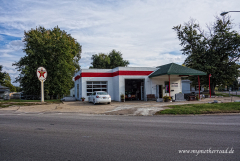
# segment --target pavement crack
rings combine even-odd
[[[20,108],[20,105],[16,110],[17,112]]]

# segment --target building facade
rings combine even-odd
[[[203,75],[206,73],[185,67],[172,63],[166,65],[157,67],[156,68],[150,67],[119,67],[112,69],[82,69],[75,74],[75,96],[77,100],[81,100],[82,97],[86,98],[86,101],[88,101],[88,96],[95,91],[106,91],[111,95],[112,100],[119,101],[121,100],[120,95],[124,94],[126,100],[142,100],[146,101],[148,95],[153,95],[157,98],[161,98],[164,96],[170,96],[175,100],[175,94],[182,92],[182,85],[181,76],[198,75]]]
[[[145,100],[144,95],[148,94],[149,93],[149,89],[144,87],[148,86],[149,80],[148,75],[152,73],[157,68],[128,67],[116,67],[118,68],[110,69],[81,69],[75,76],[75,97],[80,101],[81,97],[85,97],[87,102],[88,96],[95,91],[107,91],[110,95],[112,99],[116,101],[120,101],[120,96],[121,94],[134,95],[135,93],[135,99],[141,100]],[[129,87],[129,84],[134,84],[132,85],[134,86],[130,85],[132,87]]]

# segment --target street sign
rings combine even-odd
[[[47,70],[43,67],[39,67],[37,70],[37,76],[40,81],[43,82],[46,80],[47,76]]]

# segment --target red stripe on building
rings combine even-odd
[[[81,73],[82,75],[82,77],[113,77],[113,73]]]
[[[75,78],[75,81],[81,78],[80,77],[78,74]]]
[[[147,76],[151,74],[153,71],[118,71],[118,75],[143,75]]]
[[[118,76],[119,75],[119,71],[115,71],[117,72],[113,72],[113,77]]]
[[[75,81],[82,77],[113,77],[123,75],[121,76],[125,75],[132,76],[130,75],[135,76],[139,75],[143,76],[147,76],[149,75],[154,71],[117,71],[113,73],[98,73],[86,72],[80,73],[82,74],[75,77]]]
[[[75,81],[81,78],[81,72],[79,76],[78,74],[75,78]]]

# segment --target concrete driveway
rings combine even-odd
[[[56,104],[36,103],[36,105],[30,106],[13,106],[6,108],[4,108],[0,109],[0,113],[6,111],[10,111],[16,113],[71,113],[94,114],[117,115],[141,115],[145,116],[148,115],[152,115],[161,110],[167,109],[169,105],[195,104],[212,102],[216,100],[223,102],[229,102],[237,100],[240,100],[240,98],[238,97],[223,97],[221,98],[205,98],[204,100],[198,101],[192,101],[170,102],[166,102],[144,101],[135,101],[117,102],[113,102],[110,104],[98,104],[94,105],[91,103],[78,101],[72,102],[66,102],[58,104]]]

